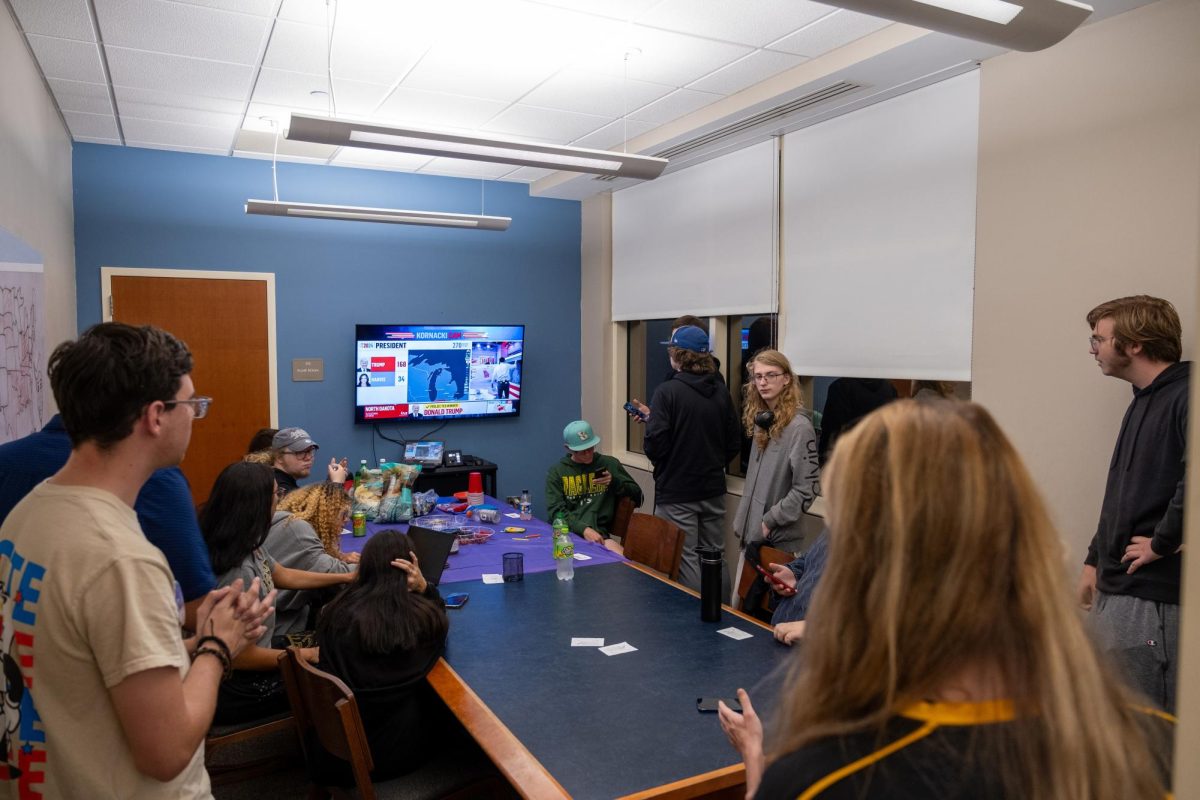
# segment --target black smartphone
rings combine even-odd
[[[626,412],[632,416],[644,421],[648,418],[646,414],[641,411],[638,407],[633,405],[632,402],[626,402],[623,407]]]
[[[718,711],[718,702],[722,701],[732,710],[739,713],[743,710],[739,701],[735,699],[725,698],[703,698],[697,698],[696,702],[698,711],[703,713],[712,712],[714,713]]]
[[[454,609],[460,608],[466,603],[469,598],[469,593],[453,593],[446,596],[444,599],[445,604],[447,608]]]

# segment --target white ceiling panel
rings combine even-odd
[[[333,163],[338,165],[408,171],[415,171],[429,163],[432,159],[428,156],[416,154],[377,150],[365,148],[353,148],[347,147],[341,149],[333,159]]]
[[[265,68],[260,71],[253,98],[254,102],[288,107],[300,110],[327,112],[329,99],[324,95],[312,96],[314,90],[324,91],[328,89],[327,78],[322,75],[315,75]],[[388,90],[387,86],[344,80],[335,77],[334,84],[337,116],[364,117],[370,115],[384,98]]]
[[[113,139],[96,137],[80,136],[73,136],[74,142],[79,142],[119,146],[123,143],[118,139]]]
[[[279,20],[273,29],[263,62],[265,67],[324,76],[326,72],[327,50],[326,32],[324,28],[286,20]]]
[[[47,79],[60,110],[109,115],[114,113],[107,84],[88,83],[55,79]]]
[[[122,86],[185,95],[244,100],[249,93],[255,68],[249,66],[107,46],[105,50],[114,87]]]
[[[36,35],[29,35],[28,39],[45,77],[84,82],[105,83],[106,79],[100,56],[99,46],[95,43]]]
[[[521,167],[500,177],[503,180],[510,181],[531,183],[553,174],[553,170],[530,167]]]
[[[96,38],[92,22],[87,0],[59,0],[55,2],[44,0],[10,0],[23,31],[30,34],[39,34],[56,37],[95,42]]]
[[[665,124],[706,106],[723,98],[724,95],[687,89],[679,89],[664,97],[632,112],[629,117],[659,125]]]
[[[278,0],[175,0],[187,4],[228,11],[233,11],[261,16],[270,16]]]
[[[118,139],[120,134],[117,127],[115,118],[111,115],[102,115],[73,112],[62,112],[73,137],[85,137],[105,139]]]
[[[571,142],[575,146],[596,149],[620,149],[618,146],[625,142],[651,130],[656,126],[650,123],[634,120],[623,120],[619,119],[598,130]]]
[[[195,57],[240,64],[256,64],[270,23],[266,17],[235,13],[163,0],[94,0],[103,41],[108,45]]]
[[[807,27],[770,44],[771,49],[807,56],[814,58],[883,28],[892,23],[888,20],[844,10],[838,10]]]
[[[281,20],[290,20],[325,27],[327,19],[327,5],[325,0],[283,0],[277,16]]]
[[[516,104],[482,127],[483,131],[525,138],[539,138],[562,142],[568,142],[598,129],[608,122],[608,117],[556,110]]]
[[[830,6],[804,0],[740,0],[733,2],[726,0],[666,0],[638,19],[638,23],[699,36],[760,47],[779,38],[780,29],[798,29],[829,13]]]
[[[332,157],[337,150],[337,146],[317,143],[303,142],[289,140],[280,136],[278,143],[278,152],[280,156],[297,157],[323,161]],[[275,136],[269,132],[243,129],[239,131],[234,142],[234,150],[264,154],[269,156],[275,152]]]
[[[512,165],[483,162],[475,162],[458,159],[444,158],[433,158],[418,171],[422,173],[460,177],[494,179],[512,171]]]
[[[402,83],[404,87],[476,97],[507,103],[516,101],[559,69],[561,65],[525,59],[515,59],[500,70],[496,65],[504,62],[503,54],[497,52],[467,51],[451,46],[435,46],[409,73]]]
[[[235,140],[235,126],[213,127],[131,118],[123,115],[121,122],[127,143],[150,143],[170,147],[216,149],[227,151]]]
[[[690,84],[687,88],[728,95],[736,92],[805,62],[807,57],[767,50],[757,50],[749,55]]]
[[[582,68],[569,68],[552,77],[522,99],[522,103],[548,108],[614,117],[620,117],[629,109],[639,108],[670,93],[675,87],[610,75]]]
[[[753,52],[751,47],[721,42],[642,26],[633,26],[629,34],[629,43],[641,52],[628,62],[628,77],[680,87],[686,85]]]
[[[376,112],[376,118],[398,124],[407,124],[419,127],[475,129],[494,117],[508,105],[502,102],[406,88],[402,86],[396,89]]]
[[[274,160],[282,162],[316,164],[321,165],[326,164],[327,159],[321,158],[307,158],[281,154],[276,157],[269,153],[235,150],[232,155],[236,157],[268,161]],[[257,196],[257,199],[269,199],[273,194],[273,188],[269,183],[264,190],[252,191],[253,187],[248,188],[247,195]]]
[[[147,149],[163,150],[175,152],[185,152],[209,155],[224,156],[228,153],[227,148],[218,148],[196,147],[184,145],[167,145],[155,142],[145,141],[133,141],[127,139],[127,145],[129,146]]]
[[[192,94],[188,95],[176,92],[151,90],[118,85],[113,88],[118,106],[123,107],[128,104],[144,104],[228,114],[241,114],[245,100],[215,97],[209,97]]]
[[[586,13],[600,15],[622,20],[639,20],[641,16],[647,13],[657,6],[663,0],[534,0],[539,4],[574,10]]]
[[[242,119],[241,113],[232,114],[148,103],[118,101],[118,108],[122,120],[133,118],[146,120],[194,125],[226,129],[236,129],[241,125]]]

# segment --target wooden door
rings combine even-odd
[[[164,276],[160,270],[152,275],[111,274],[111,320],[134,325],[150,324],[163,328],[186,343],[194,356],[193,379],[196,393],[214,398],[206,418],[194,422],[189,449],[181,466],[189,481],[195,503],[204,502],[218,473],[227,465],[241,458],[254,431],[272,424],[272,404],[270,313],[274,295],[267,280],[255,279],[232,279]]]

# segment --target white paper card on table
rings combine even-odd
[[[501,574],[491,573],[485,573],[481,576],[484,584],[499,584],[504,582],[503,576]]]
[[[598,649],[603,653],[609,656],[627,653],[638,650],[627,642],[621,642]]]
[[[520,514],[516,512],[512,512],[508,513],[505,513],[504,516],[509,518],[518,519],[520,518]]]
[[[341,535],[351,535],[352,533],[353,532],[349,529],[345,529],[345,528],[341,530]]]
[[[576,560],[584,561],[592,559],[592,556],[586,554],[575,552],[572,557]]]
[[[728,628],[718,630],[717,632],[732,639],[739,640],[750,638],[752,638],[753,634],[733,627],[726,627]]]
[[[571,640],[571,647],[604,647],[604,638],[599,638],[573,637]]]

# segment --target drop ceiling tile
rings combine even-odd
[[[282,19],[275,24],[263,61],[263,67],[324,76],[326,72],[327,49],[325,28]]]
[[[184,95],[199,95],[204,97],[243,100],[248,96],[253,79],[254,68],[250,66],[107,46],[105,50],[114,87],[118,86]]]
[[[221,148],[197,147],[182,145],[165,145],[155,142],[131,141],[127,139],[127,145],[131,147],[136,147],[145,149],[166,150],[173,152],[184,152],[210,155],[223,156],[227,155],[227,148]]]
[[[398,124],[405,124],[419,127],[476,129],[501,112],[508,105],[503,102],[407,88],[401,86],[394,91],[371,118]]]
[[[145,50],[241,64],[256,64],[270,24],[269,18],[229,12],[163,0],[94,0],[101,34],[106,45]]]
[[[338,13],[333,42],[333,64],[335,77],[371,83],[395,84],[413,68],[436,40],[439,30],[445,27],[427,23],[426,19],[442,10],[441,3],[418,4],[390,2],[385,4],[343,3]],[[457,30],[462,25],[461,16],[450,21],[451,30]]]
[[[313,96],[312,91],[326,91],[328,87],[326,76],[264,68],[260,71],[253,98],[253,102],[324,113],[328,111],[328,100],[325,95]],[[344,80],[334,77],[336,116],[366,117],[370,115],[387,94],[387,86]]]
[[[806,27],[770,44],[771,49],[802,55],[814,58],[883,28],[892,23],[888,20],[845,10],[837,10],[827,16]]]
[[[620,20],[637,20],[659,4],[662,0],[535,0],[540,4],[567,9],[614,18]]]
[[[115,139],[81,136],[72,137],[75,143],[91,143],[108,145],[121,146],[122,144],[120,140]]]
[[[518,104],[510,107],[484,126],[481,130],[516,137],[535,137],[565,143],[596,130],[611,120],[607,117],[527,106]]]
[[[87,0],[61,0],[57,2],[47,2],[47,0],[10,0],[22,30],[28,34],[39,34],[82,41],[96,42]]]
[[[500,53],[471,52],[439,45],[433,47],[405,78],[402,84],[405,88],[419,89],[474,97],[506,103],[514,102],[562,67],[560,63],[539,62],[535,59],[519,59],[507,64]],[[498,68],[497,64],[504,64],[504,68]]]
[[[187,4],[228,11],[232,11],[261,16],[272,16],[276,0],[175,0]]]
[[[749,55],[706,76],[690,84],[687,88],[730,95],[809,60],[803,56],[766,50],[757,50]]]
[[[192,93],[185,93],[144,89],[118,85],[114,87],[114,92],[119,109],[128,104],[142,104],[227,114],[241,115],[244,103],[242,99],[235,99],[203,96]]]
[[[119,139],[120,135],[117,127],[115,118],[111,115],[99,115],[64,111],[63,114],[73,137],[83,137],[109,139]]]
[[[280,154],[275,160],[280,162],[301,163],[324,165],[327,160],[322,158],[307,158],[296,156]],[[271,161],[274,157],[271,153],[265,153],[235,150],[233,154],[234,157]],[[264,191],[256,193],[260,199],[270,199],[268,193]],[[252,196],[257,195],[252,190],[247,193]]]
[[[624,142],[634,138],[653,129],[658,126],[653,124],[637,120],[617,120],[592,133],[571,142],[573,146],[603,150],[608,149],[617,149]]]
[[[122,116],[121,123],[127,143],[138,146],[153,144],[169,148],[185,148],[215,149],[226,152],[234,140],[235,127],[212,127],[139,119]]]
[[[429,156],[417,154],[359,148],[345,147],[334,158],[332,163],[337,165],[381,169],[405,171],[416,171],[427,164],[432,160]]]
[[[830,12],[828,6],[806,0],[739,0],[733,3],[726,0],[665,0],[648,13],[639,17],[638,23],[688,34],[760,47],[816,20]]]
[[[550,175],[554,174],[554,170],[531,167],[520,167],[500,177],[502,180],[529,183],[539,180]]]
[[[129,102],[119,102],[118,107],[122,121],[132,118],[150,121],[176,123],[226,129],[235,129],[240,126],[242,119],[241,113],[231,114],[174,106],[168,106],[149,103]]]
[[[627,109],[639,108],[670,93],[674,87],[610,75],[584,68],[573,67],[564,70],[548,80],[521,99],[522,103],[546,108],[608,116],[610,118],[622,116]]]
[[[459,159],[445,158],[434,158],[419,170],[422,174],[434,174],[461,177],[493,179],[512,171],[513,165],[487,162],[476,162]]]
[[[36,35],[30,35],[27,37],[45,77],[92,83],[105,83],[106,79],[100,57],[99,47],[96,43]]]
[[[327,19],[326,15],[327,5],[325,0],[283,0],[278,13],[278,19],[296,21],[324,27]]]
[[[744,45],[727,43],[638,25],[633,25],[628,32],[628,44],[641,52],[629,61],[627,67],[623,64],[606,69],[611,73],[623,75],[627,72],[629,78],[681,87],[687,85],[708,74],[749,54],[754,49]]]
[[[113,109],[107,85],[54,79],[47,79],[60,110],[95,114],[112,115]]]
[[[630,118],[636,119],[660,125],[670,122],[719,100],[723,99],[723,95],[686,89],[679,89],[666,96],[630,113]]]
[[[289,140],[281,136],[278,142],[278,152],[280,156],[296,157],[326,161],[339,150],[335,145],[295,141]],[[269,157],[275,150],[275,137],[271,132],[243,129],[239,131],[234,144],[234,150],[264,154]]]

